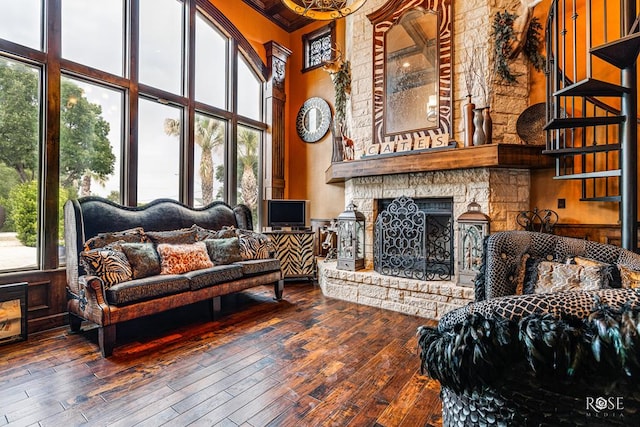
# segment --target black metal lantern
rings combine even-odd
[[[353,271],[364,268],[365,223],[365,219],[364,215],[356,210],[356,206],[351,202],[347,207],[345,211],[338,216],[337,220],[337,235],[338,239],[337,250],[337,269]]]
[[[458,251],[459,255],[458,263],[459,267],[458,276],[458,284],[467,286],[471,286],[480,268],[482,259],[484,239],[489,235],[489,226],[490,218],[482,212],[479,204],[474,201],[468,205],[466,212],[459,216],[457,220],[459,229]]]

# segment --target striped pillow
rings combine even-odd
[[[118,283],[124,282],[132,279],[132,270],[126,256],[123,252],[114,249],[110,247],[104,247],[81,252],[80,257],[80,262],[87,274],[99,277],[103,282],[106,289]]]

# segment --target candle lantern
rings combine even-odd
[[[459,216],[457,220],[458,224],[459,238],[458,251],[459,255],[458,262],[459,269],[458,274],[458,284],[465,286],[472,286],[476,275],[478,273],[481,266],[485,237],[489,235],[489,226],[490,218],[485,214],[481,212],[481,208],[479,204],[474,201],[468,205],[466,212]]]
[[[356,210],[356,206],[351,202],[347,207],[345,211],[338,216],[337,221],[337,268],[343,270],[355,271],[364,267],[365,224],[365,219],[364,215]]]

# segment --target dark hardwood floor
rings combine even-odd
[[[223,300],[224,312],[220,320],[210,321],[206,303],[127,323],[118,328],[118,343],[113,357],[104,360],[99,354],[96,329],[89,329],[75,336],[62,328],[31,335],[27,341],[0,347],[0,425],[48,426],[105,425],[128,426],[190,425],[215,426],[441,426],[441,407],[438,383],[420,374],[415,329],[427,320],[324,297],[318,287],[303,282],[285,285],[285,302],[272,301],[272,287],[258,287]]]

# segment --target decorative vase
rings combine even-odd
[[[474,115],[473,111],[475,108],[475,104],[471,102],[472,96],[467,94],[468,101],[463,107],[464,134],[464,146],[469,147],[473,145],[473,140],[474,128],[473,117]]]
[[[483,129],[485,136],[485,144],[492,144],[492,119],[490,113],[490,107],[488,106],[482,110],[483,124]]]
[[[484,145],[486,141],[486,137],[483,128],[483,108],[477,108],[472,110],[474,114],[473,118],[473,122],[475,129],[473,135],[473,145],[475,146]]]
[[[338,122],[334,121],[331,127],[332,140],[333,144],[332,158],[331,162],[333,163],[338,162],[342,162],[343,160],[344,153],[342,139],[342,133],[340,127],[341,126]]]

